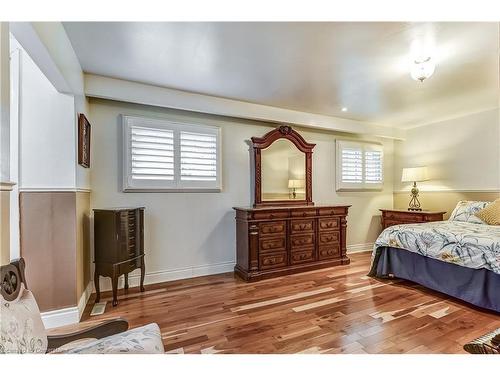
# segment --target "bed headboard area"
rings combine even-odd
[[[443,219],[447,220],[458,202],[462,200],[477,201],[493,201],[500,198],[500,191],[420,191],[419,199],[424,210],[429,210],[434,211],[438,210],[447,211]],[[409,198],[409,192],[401,192],[399,191],[394,193],[394,208],[403,208],[407,207]]]

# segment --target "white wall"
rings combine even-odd
[[[93,138],[92,150],[93,166],[91,172],[92,208],[101,208],[119,206],[146,206],[145,231],[146,267],[148,274],[169,271],[182,270],[178,273],[185,277],[190,274],[182,271],[188,269],[194,275],[205,272],[230,271],[235,261],[235,226],[233,206],[247,206],[252,204],[249,141],[252,136],[262,136],[276,125],[231,118],[227,118],[125,103],[93,99],[90,103],[90,120],[92,124]],[[181,121],[192,120],[222,127],[222,151],[223,191],[219,193],[123,193],[121,183],[121,118],[122,114],[159,117]],[[348,244],[362,244],[374,241],[379,231],[378,208],[392,207],[392,140],[385,140],[386,184],[383,192],[336,193],[334,180],[335,134],[298,129],[307,141],[317,144],[313,154],[313,198],[317,204],[352,204],[349,215]]]
[[[55,188],[75,188],[75,173],[76,157],[74,140],[76,135],[74,97],[70,95],[59,93],[24,50],[20,55],[21,78],[20,83],[20,131],[19,135],[20,143],[20,158],[19,181],[20,189]]]
[[[9,115],[10,109],[10,80],[9,57],[10,53],[9,48],[9,27],[7,22],[0,22],[0,182],[10,182],[10,176],[10,121]]]
[[[36,64],[58,92],[74,96],[74,110],[72,128],[76,129],[79,113],[84,113],[88,118],[88,102],[84,93],[84,76],[76,54],[61,22],[11,22],[12,32],[23,48]],[[75,163],[73,167],[75,171],[75,181],[70,185],[74,189],[90,189],[90,170],[77,165],[77,131],[74,131],[74,145]]]
[[[395,141],[395,175],[394,187],[395,191],[408,190],[408,185],[401,183],[402,167],[428,166],[431,180],[426,182],[419,183],[421,190],[500,190],[500,154],[499,139],[500,125],[499,110],[490,110],[406,130],[406,141]]]

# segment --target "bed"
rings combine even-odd
[[[383,278],[394,277],[406,279],[465,301],[480,307],[500,312],[500,226],[486,224],[474,215],[490,202],[476,202],[460,201],[448,220],[428,223],[395,225],[387,228],[382,232],[375,243],[372,258],[372,266],[368,276]]]

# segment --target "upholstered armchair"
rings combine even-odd
[[[140,354],[153,353],[164,353],[160,329],[156,323],[128,330],[128,321],[121,319],[114,319],[77,332],[53,336],[48,336],[42,321],[38,306],[33,295],[27,288],[25,276],[25,263],[22,258],[0,267],[0,353],[62,353],[103,354],[136,353]]]

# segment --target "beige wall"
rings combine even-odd
[[[21,256],[26,259],[26,274],[28,286],[33,293],[42,312],[75,306],[77,302],[76,285],[77,280],[76,259],[76,192],[21,192],[20,197]]]
[[[184,275],[186,269],[192,269],[195,276],[199,270],[230,270],[235,261],[235,226],[233,206],[247,206],[253,203],[251,180],[249,141],[252,136],[261,136],[276,127],[275,124],[199,114],[120,102],[91,99],[90,108],[93,137],[92,148],[93,165],[91,172],[91,208],[122,206],[145,206],[145,234],[146,268],[148,274],[165,272],[175,276],[177,271]],[[194,121],[221,127],[223,191],[219,193],[123,193],[121,184],[122,178],[122,153],[121,118],[122,114],[165,118],[180,121]],[[385,170],[386,183],[382,192],[336,193],[335,188],[335,139],[347,137],[344,135],[296,128],[307,141],[316,144],[313,155],[313,200],[318,204],[350,204],[347,245],[365,244],[374,241],[379,232],[378,209],[382,207],[392,207],[392,174],[393,140],[384,140],[386,165]]]
[[[0,190],[0,265],[8,264],[10,261],[10,250],[9,252],[10,244],[10,204],[10,191],[6,191]]]
[[[395,155],[394,190],[399,191],[403,190],[408,191],[411,183],[401,183],[401,174],[404,167],[425,166],[429,167],[430,180],[419,184],[420,190],[453,190],[470,191],[485,190],[500,191],[500,127],[499,110],[495,109],[435,123],[407,130],[405,141],[395,141]]]
[[[424,209],[433,210],[446,210],[446,220],[459,200],[473,200],[492,201],[500,196],[500,119],[498,110],[490,110],[411,129],[406,132],[406,141],[395,141],[395,159],[394,204],[395,208],[408,208],[410,184],[401,182],[401,172],[403,167],[428,166],[431,180],[417,184],[420,190],[419,199]]]

